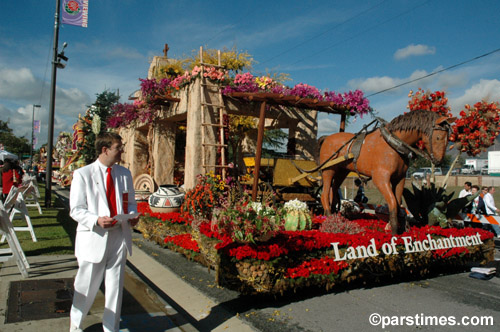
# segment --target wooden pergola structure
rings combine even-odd
[[[262,150],[265,122],[265,111],[267,105],[291,107],[303,109],[318,110],[316,111],[332,114],[337,114],[341,116],[341,119],[339,131],[341,132],[345,131],[345,124],[349,108],[335,104],[334,102],[324,101],[319,101],[318,99],[308,98],[303,98],[296,96],[287,96],[282,94],[263,92],[234,92],[227,95],[233,98],[256,102],[260,102],[260,109],[258,125],[258,133],[256,147],[256,151],[253,183],[252,190],[252,200],[255,201],[257,197],[259,175],[260,171]]]

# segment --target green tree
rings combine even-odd
[[[0,141],[3,145],[5,150],[6,150],[17,155],[26,154],[30,154],[30,141],[26,138],[24,136],[20,137],[15,136],[12,129],[8,126],[8,120],[7,122],[0,120]]]
[[[111,113],[112,108],[119,100],[119,96],[117,93],[106,90],[96,95],[96,100],[89,108],[85,117],[90,121],[83,121],[83,130],[85,134],[85,139],[79,147],[81,148],[81,153],[86,163],[88,164],[96,160],[95,147],[94,147],[96,134],[93,130],[97,130],[97,134],[98,134],[106,130],[104,125]]]

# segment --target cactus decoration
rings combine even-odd
[[[284,204],[285,214],[285,230],[290,231],[295,231],[299,230],[310,229],[312,223],[311,216],[306,203],[296,199],[287,202]]]

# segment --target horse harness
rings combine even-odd
[[[419,149],[414,148],[391,133],[386,127],[387,121],[379,117],[375,117],[375,120],[363,126],[360,132],[356,133],[350,140],[346,142],[335,152],[319,166],[311,170],[302,170],[296,165],[295,165],[300,171],[310,173],[320,170],[327,162],[338,156],[340,151],[347,145],[346,156],[351,152],[353,155],[354,170],[360,178],[365,182],[367,181],[360,174],[357,168],[357,161],[360,155],[361,148],[367,135],[379,129],[384,140],[397,152],[404,158],[408,159],[412,159],[417,155],[431,161],[431,163],[436,164],[437,162],[433,154],[432,145],[432,138],[435,130],[448,131],[448,133],[451,129],[449,125],[441,126],[433,125],[431,129],[430,138],[430,153],[425,153]],[[367,129],[374,124],[373,129],[369,130]]]
[[[383,125],[379,128],[382,136],[387,143],[403,157],[409,159],[413,159],[417,155],[424,158],[428,160],[433,164],[437,164],[437,161],[434,156],[432,146],[432,138],[435,130],[447,131],[447,132],[451,131],[449,126],[437,126],[434,124],[431,129],[430,137],[429,141],[430,147],[430,153],[425,153],[419,149],[414,148],[405,142],[401,140],[394,135],[386,128],[387,123],[383,118],[375,118]]]

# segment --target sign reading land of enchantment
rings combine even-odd
[[[475,246],[483,244],[480,237],[479,232],[475,235],[455,237],[453,236],[436,239],[434,239],[428,234],[424,240],[412,240],[410,236],[401,237],[404,243],[404,251],[403,249],[404,254],[444,249],[449,249],[459,247]],[[372,238],[369,245],[365,246],[348,247],[342,254],[338,242],[331,243],[334,249],[335,261],[339,261],[346,260],[373,257],[378,256],[380,252],[377,249],[375,239]],[[398,237],[392,237],[390,244],[388,241],[381,246],[382,253],[386,255],[391,255],[398,254],[402,251],[397,249],[397,245]]]

